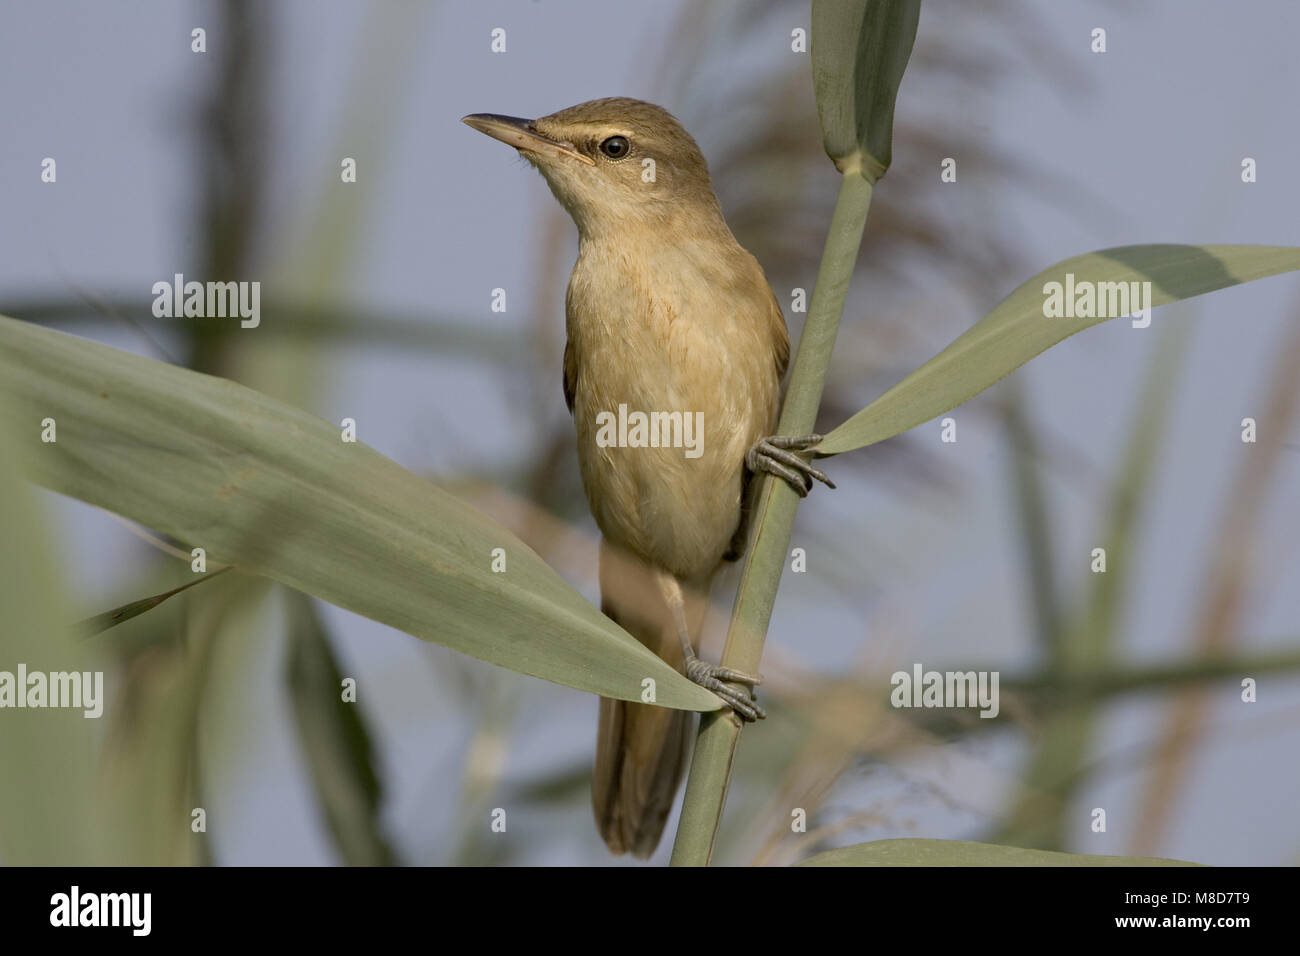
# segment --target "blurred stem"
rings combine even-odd
[[[1300,650],[1283,650],[1251,654],[1231,655],[1218,653],[1201,655],[1169,664],[1147,665],[1108,669],[1064,679],[1050,673],[1021,679],[1007,678],[1001,685],[1007,692],[1043,694],[1048,706],[1057,707],[1078,698],[1102,699],[1139,692],[1180,691],[1191,685],[1223,679],[1237,679],[1265,674],[1289,674],[1300,670]]]
[[[858,174],[843,177],[777,432],[786,436],[812,433],[842,312],[856,263],[872,195],[872,184]],[[722,659],[723,665],[751,673],[758,671],[767,629],[784,566],[799,498],[785,483],[762,475],[755,494],[749,542]],[[675,865],[708,865],[725,801],[741,724],[728,710],[702,714],[671,862]]]
[[[476,693],[479,710],[477,725],[466,750],[461,785],[458,832],[460,836],[452,861],[454,866],[474,866],[500,861],[493,858],[500,841],[489,844],[488,838],[493,796],[502,784],[512,728],[521,696],[510,675],[493,671],[487,685]],[[584,766],[584,779],[590,770]]]
[[[1242,639],[1241,644],[1256,646],[1276,646],[1282,649],[1249,653],[1195,655],[1167,664],[1112,666],[1097,671],[1068,676],[1040,670],[1019,675],[1003,674],[1000,683],[1004,713],[1016,721],[1055,723],[1080,710],[1086,711],[1121,698],[1140,698],[1179,693],[1221,682],[1238,684],[1242,678],[1274,677],[1286,681],[1300,680],[1300,639]],[[981,720],[976,709],[935,708],[888,711],[893,718],[927,735],[923,740],[906,736],[887,746],[889,750],[906,752],[918,743],[928,745],[935,736],[944,740],[969,739],[975,735],[1006,731],[1003,720]],[[817,713],[840,701],[886,702],[893,685],[878,674],[876,678],[814,681],[797,693],[784,696],[782,700],[788,714]],[[977,662],[942,662],[932,669],[942,672],[991,669]],[[854,716],[853,728],[868,721],[866,716]],[[811,721],[801,721],[800,727],[812,726]]]
[[[1239,681],[1245,677],[1274,676],[1292,680],[1300,676],[1300,650],[1289,649],[1245,654],[1206,654],[1158,665],[1111,666],[1092,672],[1064,676],[1047,670],[1019,676],[1004,675],[1000,683],[1001,692],[1008,698],[1021,698],[1018,706],[1023,715],[1037,720],[1056,720],[1074,711],[1126,696],[1179,693],[1219,681]],[[1006,727],[999,722],[979,719],[975,711],[949,712],[938,710],[899,711],[899,716],[913,725],[933,733],[960,736],[976,731],[998,731]],[[855,688],[854,692],[867,699],[886,699],[891,686],[882,680]],[[809,706],[833,692],[834,687],[820,687],[806,698]],[[1247,644],[1274,644],[1290,649],[1300,643],[1294,640],[1242,641]],[[934,668],[940,672],[987,669],[965,665]]]
[[[1003,419],[1009,441],[1013,474],[1014,505],[1018,516],[1026,572],[1031,590],[1035,628],[1040,646],[1045,650],[1050,668],[1060,666],[1061,652],[1059,604],[1056,592],[1051,533],[1045,502],[1044,485],[1038,463],[1037,439],[1024,411],[1022,388],[1013,385],[1014,390],[1004,409]]]
[[[206,245],[200,270],[209,280],[242,280],[251,258],[249,253],[265,181],[265,145],[268,141],[266,65],[269,30],[266,11],[258,4],[227,0],[220,4],[220,29],[225,41],[218,44],[215,79],[199,112],[197,177],[202,193],[198,217]],[[208,374],[227,375],[234,341],[213,332],[225,323],[202,321],[185,325],[192,335],[188,367]]]

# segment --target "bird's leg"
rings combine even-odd
[[[662,570],[657,572],[660,589],[670,609],[683,651],[685,675],[692,681],[717,695],[744,721],[753,721],[765,718],[766,713],[753,697],[752,687],[762,682],[762,677],[719,665],[714,665],[700,659],[694,649],[685,612],[685,601],[680,584],[672,574]],[[729,682],[746,685],[750,690],[743,692],[723,682]]]
[[[766,472],[785,480],[800,497],[806,496],[812,487],[813,478],[832,488],[836,487],[826,474],[796,453],[809,451],[823,440],[823,436],[814,434],[802,437],[772,436],[762,438],[748,449],[745,460],[747,468],[753,473]]]

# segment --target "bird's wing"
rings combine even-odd
[[[567,407],[572,414],[574,407],[574,400],[578,367],[578,359],[577,350],[573,347],[572,340],[566,340],[563,362],[563,390]]]
[[[783,379],[788,367],[790,355],[790,344],[788,331],[780,305],[775,294],[769,287],[770,298],[768,318],[772,331],[772,337],[775,349],[774,357],[777,371],[778,380]]]

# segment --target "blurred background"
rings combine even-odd
[[[514,530],[594,601],[596,536],[578,481],[572,426],[560,393],[564,286],[576,252],[576,232],[539,177],[509,150],[458,123],[469,111],[538,116],[597,96],[630,95],[665,105],[700,141],[731,227],[765,267],[797,340],[794,289],[811,290],[838,183],[821,147],[807,53],[792,51],[792,31],[809,27],[807,2],[359,2],[119,2],[4,0],[0,23],[0,312],[244,383],[334,421],[356,418],[361,440],[475,504]],[[938,422],[826,464],[840,490],[814,493],[800,509],[793,544],[807,551],[807,573],[784,576],[763,666],[769,720],[743,733],[715,862],[780,865],[838,845],[903,836],[985,840],[1086,853],[1159,855],[1213,864],[1293,865],[1300,856],[1300,512],[1300,279],[1285,275],[1158,310],[1147,330],[1116,321],[1062,344],[955,412],[958,442],[942,444]],[[898,100],[893,168],[877,190],[819,421],[830,429],[947,344],[1032,273],[1074,253],[1138,242],[1297,244],[1296,6],[1281,0],[1055,4],[1046,0],[925,0],[915,51]],[[252,864],[609,864],[591,819],[589,785],[597,703],[592,697],[481,663],[259,580],[227,574],[94,639],[109,693],[91,768],[116,862]],[[67,597],[56,616],[73,621],[185,582],[190,568],[100,510],[41,491],[36,513]],[[152,284],[180,272],[188,279],[260,280],[262,325],[152,318]],[[1000,672],[1001,716],[889,707],[890,673],[927,668]],[[359,703],[343,710],[324,704],[342,676],[356,678]],[[713,592],[721,625],[735,591],[734,571]],[[1090,573],[1092,548],[1107,547],[1108,573]],[[1259,420],[1259,443],[1241,442],[1242,418]],[[207,833],[190,834],[191,808],[206,808]],[[57,159],[57,185],[40,182],[42,158]],[[1242,678],[1258,680],[1258,702],[1241,702]],[[808,833],[790,832],[795,807],[808,810]],[[1241,182],[1242,158],[1257,160],[1258,182]],[[357,160],[357,183],[340,182],[343,158]],[[496,807],[509,813],[505,835],[488,829]],[[955,158],[957,182],[940,182],[940,163]],[[1091,52],[1095,27],[1107,30],[1107,53]],[[32,786],[0,769],[0,789]],[[193,29],[206,30],[206,53],[191,51]],[[655,860],[667,861],[674,820]]]

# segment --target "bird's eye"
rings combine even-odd
[[[630,143],[626,137],[620,135],[616,135],[607,138],[601,142],[599,148],[603,154],[612,159],[620,159],[627,155],[630,149]]]

